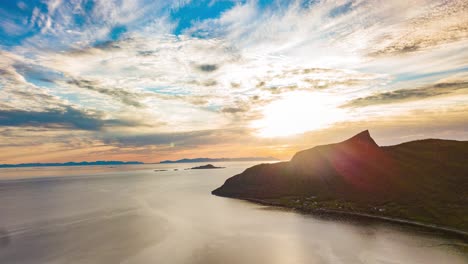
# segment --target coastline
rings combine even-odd
[[[339,215],[344,216],[370,219],[375,220],[379,220],[390,223],[409,226],[420,227],[430,229],[434,231],[438,231],[453,235],[459,236],[463,239],[468,241],[468,232],[448,227],[425,223],[409,220],[369,214],[330,209],[326,209],[322,208],[318,209],[306,209],[294,207],[289,207],[277,202],[264,200],[255,198],[234,197],[224,196],[214,194],[214,195],[226,198],[237,199],[246,201],[267,206],[276,207],[296,211],[304,214],[320,216],[329,215]]]

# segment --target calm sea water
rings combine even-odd
[[[243,162],[239,163],[216,163],[227,168],[216,170],[182,170],[185,168],[202,164],[176,164],[103,167],[79,167],[0,169],[0,263],[237,263],[331,263],[335,264],[370,263],[437,263],[468,264],[468,255],[460,249],[465,242],[453,238],[443,237],[425,230],[386,224],[359,223],[342,220],[322,219],[285,210],[280,210],[233,199],[212,196],[209,192],[222,184],[229,177],[256,163]],[[155,173],[155,169],[170,169]]]

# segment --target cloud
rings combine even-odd
[[[222,109],[221,112],[226,113],[236,114],[237,113],[242,113],[248,111],[248,109],[239,107],[226,107]]]
[[[196,68],[203,72],[211,72],[216,71],[219,67],[218,65],[214,64],[204,64],[200,65],[196,65],[198,66]]]
[[[379,93],[368,96],[354,99],[342,107],[363,107],[371,105],[387,104],[392,103],[402,102],[412,100],[418,100],[436,96],[448,95],[460,90],[464,89],[468,89],[468,81],[462,81],[458,82],[442,82],[427,86],[411,89],[400,89],[392,91]]]
[[[265,7],[255,2],[249,2],[237,5],[219,18],[200,22],[187,32],[192,35],[200,31],[209,36],[224,37],[241,49],[260,58],[279,55],[294,56],[297,62],[333,67],[352,67],[373,59],[377,56],[390,57],[437,49],[445,45],[468,40],[468,19],[466,15],[468,8],[467,2],[462,0],[444,1],[434,1],[424,0],[402,1],[367,1],[321,1],[304,7],[299,1],[277,7]]]
[[[43,111],[46,107],[59,108],[69,105],[66,101],[56,96],[52,95],[46,90],[24,82],[23,78],[14,74],[12,75],[9,73],[13,78],[4,77],[7,75],[0,76],[0,87],[3,86],[0,90],[0,110],[11,109],[30,111]]]
[[[399,24],[400,30],[395,25],[393,30],[387,30],[387,32],[382,32],[375,40],[376,42],[381,41],[376,46],[381,47],[369,54],[372,56],[386,56],[417,52],[438,47],[442,45],[464,40],[468,40],[468,16],[466,15],[468,11],[468,2],[455,0],[453,1],[434,1],[425,3],[420,12],[415,12],[415,15],[404,20]]]
[[[142,95],[137,93],[133,93],[120,88],[113,88],[103,87],[98,81],[82,79],[73,79],[65,81],[66,83],[84,89],[97,92],[101,94],[107,95],[127,105],[140,108],[145,106],[137,100],[141,99]]]
[[[103,134],[103,141],[108,144],[130,147],[154,145],[168,145],[188,147],[194,147],[202,145],[215,145],[224,142],[231,142],[237,139],[243,138],[249,133],[245,129],[239,128],[230,128],[226,129],[197,130],[184,132],[164,133],[132,134],[134,135],[116,134]]]
[[[58,127],[62,127],[89,130],[100,130],[104,124],[104,122],[96,117],[81,111],[70,108],[62,110],[58,109],[52,109],[43,112],[16,110],[0,110],[0,126],[28,126],[51,127],[49,128]]]
[[[94,45],[99,42],[118,39],[124,36],[126,31],[146,27],[154,34],[166,34],[172,26],[165,22],[167,20],[163,11],[171,4],[164,1],[148,1],[118,0],[72,1],[52,0],[37,3],[31,2],[23,11],[16,14],[23,16],[19,18],[10,15],[6,21],[0,23],[0,27],[9,23],[23,28],[23,32],[19,38],[24,46],[27,46],[29,50],[62,50],[73,46],[81,48]],[[16,12],[18,10],[8,10]]]

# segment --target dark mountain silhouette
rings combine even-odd
[[[125,165],[140,164],[144,164],[143,162],[133,161],[126,162],[122,161],[98,161],[88,162],[84,161],[82,162],[77,162],[55,163],[32,163],[10,164],[0,164],[0,168],[26,167],[34,167],[65,166],[83,166],[102,165]]]
[[[468,142],[462,141],[431,139],[414,141],[387,147],[379,147],[366,130],[341,143],[319,146],[299,152],[288,162],[256,165],[229,179],[220,187],[212,192],[216,195],[246,199],[253,199],[267,203],[310,211],[327,209],[392,217],[468,230],[468,154]]]

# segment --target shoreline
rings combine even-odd
[[[447,234],[459,236],[464,239],[468,241],[468,232],[448,227],[440,226],[434,224],[430,224],[409,220],[402,219],[383,216],[379,216],[370,214],[353,212],[344,211],[329,209],[323,209],[307,210],[299,208],[285,206],[280,203],[253,198],[233,197],[219,195],[213,194],[214,195],[226,198],[242,200],[258,204],[292,210],[305,214],[312,215],[338,215],[351,217],[364,218],[374,220],[379,220],[390,223],[409,226],[420,227],[433,230],[447,233]]]

